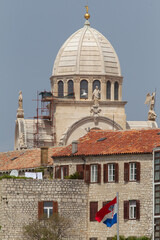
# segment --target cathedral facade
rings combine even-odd
[[[121,74],[120,62],[116,53],[110,42],[99,32],[90,26],[89,17],[88,13],[85,14],[86,21],[83,27],[70,36],[61,47],[58,53],[54,63],[52,75],[50,79],[51,85],[51,92],[41,92],[41,114],[39,117],[37,109],[37,117],[33,119],[24,119],[23,109],[17,111],[17,116],[15,132],[15,150],[45,146],[62,146],[67,145],[83,136],[92,129],[124,130],[129,129],[158,128],[154,118],[147,121],[126,121],[125,106],[127,102],[122,100],[122,93],[123,77]],[[46,108],[47,114],[43,112]]]

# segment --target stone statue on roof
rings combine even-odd
[[[99,100],[101,91],[97,88],[99,87],[97,85],[93,92],[92,97],[94,101],[94,105],[99,106]]]
[[[19,93],[18,104],[17,117],[18,118],[24,118],[23,104],[23,101],[22,92],[20,89]]]
[[[153,92],[151,96],[149,92],[146,97],[145,104],[147,104],[147,106],[149,106],[150,110],[149,108],[148,116],[148,120],[151,121],[155,121],[155,120],[157,116],[154,110],[155,104],[155,100],[156,92]]]

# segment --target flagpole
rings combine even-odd
[[[117,240],[119,240],[119,195],[118,191],[116,195],[117,197]]]

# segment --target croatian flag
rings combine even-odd
[[[108,226],[106,227],[112,227],[113,224],[117,223],[117,198],[116,196],[113,200],[108,203],[96,213],[95,219],[99,222],[102,222]]]

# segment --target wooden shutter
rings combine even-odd
[[[129,181],[129,163],[124,163],[124,181],[127,182]]]
[[[107,183],[108,181],[108,164],[104,164],[103,167],[103,175],[104,183]]]
[[[39,202],[38,203],[38,218],[39,220],[43,218],[43,205],[44,207],[43,201]]]
[[[85,165],[85,181],[86,183],[90,183],[90,165]]]
[[[115,182],[118,183],[119,181],[119,167],[118,163],[115,163]]]
[[[129,201],[124,201],[124,219],[127,220],[129,219]]]
[[[136,162],[136,180],[139,181],[140,181],[140,162]]]
[[[55,169],[55,178],[60,179],[61,177],[61,170],[60,166],[56,166]]]
[[[140,220],[140,201],[138,200],[136,200],[136,219],[139,220]]]
[[[101,183],[101,164],[98,164],[98,183]]]
[[[77,165],[76,168],[77,172],[79,173],[81,178],[84,179],[84,164],[79,164],[81,165]]]
[[[64,177],[69,176],[69,167],[70,166],[66,165],[64,166],[63,167],[63,171]]]
[[[98,202],[90,202],[90,221],[96,221],[95,218],[96,213],[98,212]]]
[[[57,201],[53,201],[53,214],[58,213],[58,202]]]

